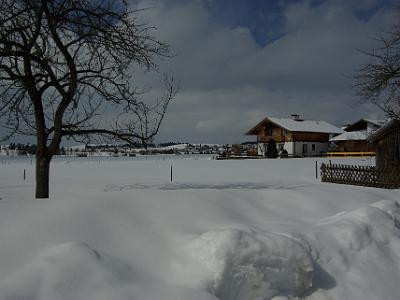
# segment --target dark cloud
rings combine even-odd
[[[334,0],[316,3],[309,1],[284,2],[282,11],[284,22],[279,30],[284,34],[278,39],[265,45],[259,44],[251,28],[242,25],[234,26],[215,21],[215,17],[209,8],[213,1],[204,2],[194,0],[181,2],[149,1],[141,2],[142,7],[149,6],[154,7],[146,13],[149,23],[157,25],[157,34],[160,38],[169,42],[178,55],[173,59],[161,62],[161,70],[172,70],[181,81],[181,91],[170,107],[169,112],[159,136],[158,140],[184,140],[196,142],[239,142],[249,138],[243,135],[247,129],[267,115],[279,116],[283,117],[295,112],[303,115],[309,119],[322,119],[339,125],[353,121],[360,117],[378,117],[383,115],[374,107],[370,106],[354,107],[355,100],[350,74],[367,59],[357,49],[370,49],[373,44],[373,38],[383,31],[388,29],[394,21],[393,11],[376,5],[376,1],[357,1],[365,10],[377,7],[367,20],[358,16],[354,8],[355,2]],[[143,80],[146,85],[157,86],[157,77],[151,77]]]

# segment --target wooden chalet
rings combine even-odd
[[[379,169],[392,168],[396,168],[400,169],[400,120],[392,120],[389,122],[370,136],[369,140],[375,145],[376,157],[376,167]]]
[[[344,129],[344,131],[349,132],[362,131],[366,131],[370,133],[375,131],[384,125],[387,121],[385,120],[367,119],[363,118],[351,124],[347,125]]]
[[[367,139],[370,135],[386,123],[387,122],[383,120],[361,119],[356,122],[346,126],[344,129],[344,133],[330,139],[334,150],[338,152],[371,152],[375,151],[375,146]]]
[[[337,127],[324,121],[303,120],[299,115],[292,115],[292,118],[283,118],[267,117],[260,122],[246,133],[246,135],[256,135],[257,137],[258,154],[264,156],[266,153],[266,146],[271,139],[274,139],[277,145],[279,151],[286,150],[289,156],[296,156],[300,157],[309,156],[318,156],[324,154],[328,150],[329,144],[329,139],[336,135],[340,134],[344,131]]]

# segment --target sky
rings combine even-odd
[[[132,79],[139,88],[150,91],[141,98],[152,102],[163,93],[163,73],[172,74],[179,85],[179,92],[169,106],[165,118],[155,142],[228,143],[238,143],[255,140],[255,136],[245,136],[246,132],[267,116],[284,118],[296,113],[309,120],[323,120],[339,126],[354,122],[361,118],[385,118],[384,114],[372,104],[358,105],[359,100],[355,95],[352,77],[355,71],[369,60],[360,50],[371,50],[376,44],[376,37],[390,30],[396,22],[397,0],[130,0],[129,5],[134,9],[145,9],[138,14],[139,20],[155,28],[150,32],[158,39],[170,45],[173,57],[156,61],[160,71],[151,73],[143,72],[134,65]],[[21,141],[21,137],[16,137],[13,141]],[[64,140],[63,145],[71,143]]]
[[[295,113],[309,120],[323,120],[339,126],[354,122],[361,118],[385,118],[382,112],[373,105],[357,105],[359,99],[355,95],[351,76],[368,58],[359,50],[369,50],[376,46],[376,37],[389,30],[395,23],[395,11],[396,1],[360,0],[235,0],[146,0],[130,2],[133,7],[146,8],[141,18],[157,29],[152,34],[170,45],[175,57],[159,61],[159,74],[140,74],[136,77],[138,84],[153,88],[145,97],[153,98],[160,93],[162,72],[171,72],[180,84],[179,93],[170,105],[164,122],[156,141],[160,142],[171,141],[206,143],[237,143],[256,139],[252,136],[245,136],[246,131],[267,116],[288,117]]]

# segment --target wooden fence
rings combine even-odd
[[[392,189],[400,188],[400,168],[393,168],[379,169],[374,166],[365,166],[330,164],[323,164],[321,166],[321,181],[326,182],[373,187]]]

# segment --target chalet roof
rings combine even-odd
[[[363,124],[364,123],[369,123],[380,127],[384,125],[387,121],[386,120],[372,119],[367,118],[363,118],[351,124],[347,125],[344,129],[346,131],[351,131],[355,129],[355,131],[359,131],[359,126]]]
[[[385,124],[386,122],[387,124],[387,120],[379,119],[368,119],[365,118],[361,119],[367,121],[365,122],[373,123],[373,124],[381,126]]]
[[[343,130],[331,124],[324,121],[302,120],[296,120],[288,118],[283,118],[267,117],[259,123],[245,134],[252,135],[257,134],[258,130],[265,124],[269,122],[274,124],[277,126],[285,129],[292,132],[306,132],[323,133],[327,133],[338,134],[343,133]]]
[[[367,140],[367,134],[366,130],[362,130],[360,131],[355,131],[345,132],[337,136],[330,139],[331,142],[339,141],[358,140]]]
[[[376,142],[384,137],[388,134],[394,129],[396,128],[400,128],[400,120],[398,119],[393,119],[387,123],[379,129],[372,134],[369,138],[370,141],[372,142]]]

